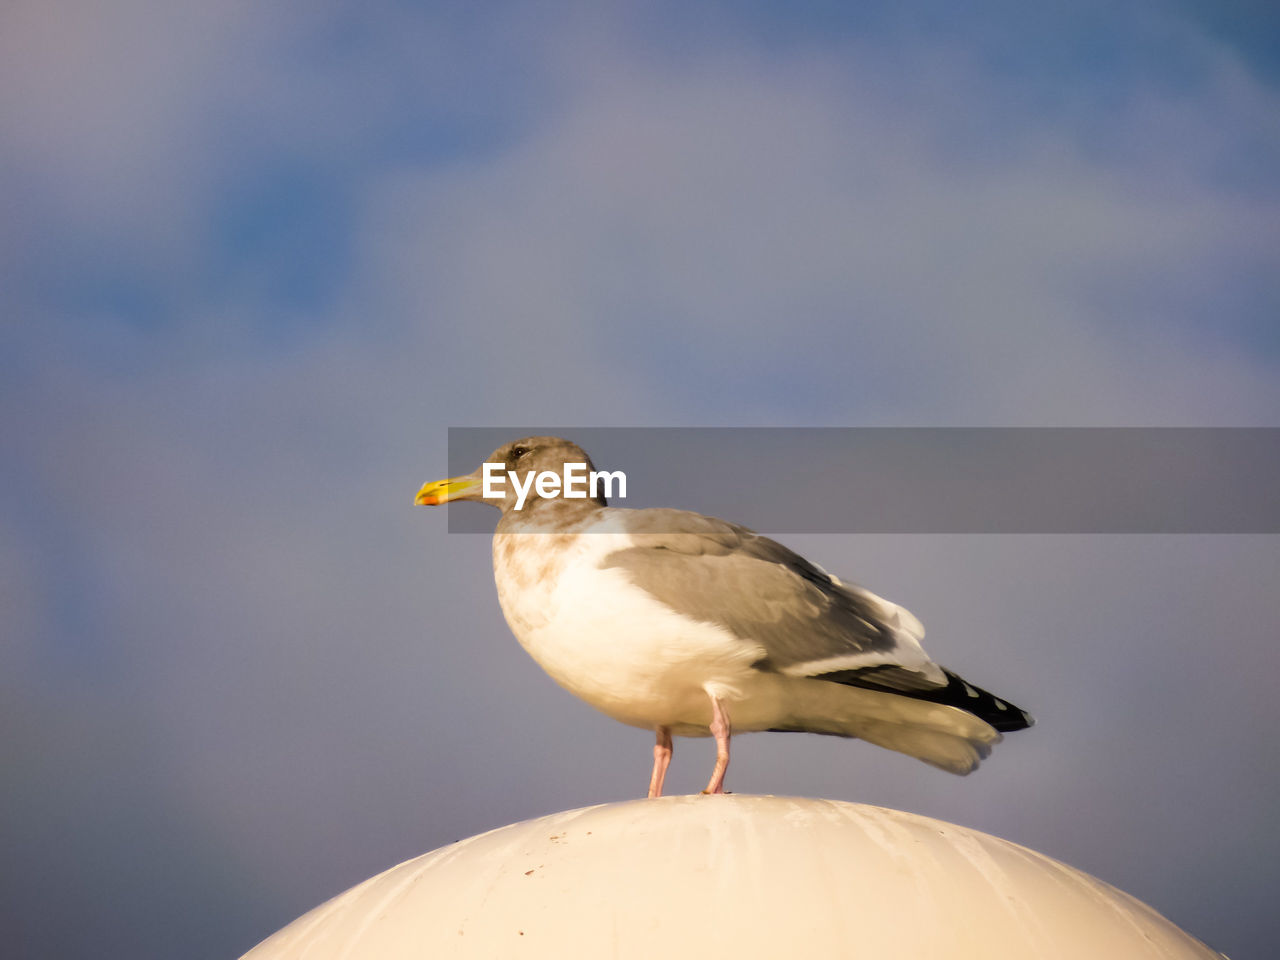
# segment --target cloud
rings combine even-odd
[[[418,304],[432,342],[447,325],[471,332],[513,325],[538,335],[494,338],[501,377],[520,365],[573,368],[596,397],[608,377],[643,394],[667,386],[666,420],[691,407],[744,422],[791,407],[795,419],[1050,423],[1261,423],[1275,407],[1274,352],[1260,356],[1206,322],[1225,297],[1246,326],[1273,305],[1274,205],[1269,192],[1214,176],[1261,141],[1274,153],[1274,96],[1228,63],[1195,96],[1137,88],[1100,131],[1026,113],[1011,118],[998,81],[969,61],[916,59],[927,75],[903,91],[892,84],[903,68],[850,47],[836,56],[651,62],[622,51],[590,58],[556,122],[545,124],[509,152],[461,169],[410,171],[378,189],[365,221],[366,258],[380,300],[402,317]],[[704,385],[726,366],[740,372],[716,399]],[[1221,126],[1223,101],[1256,121]],[[444,342],[459,355],[476,348],[459,335]],[[930,101],[921,90],[947,89],[948,97]],[[637,362],[609,365],[620,352]]]

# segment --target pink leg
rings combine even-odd
[[[717,751],[717,759],[713,774],[703,794],[724,794],[723,784],[730,757],[731,726],[729,717],[722,704],[714,695],[710,695],[712,707],[712,719],[710,730],[716,741]]]
[[[654,748],[654,764],[649,788],[648,797],[653,798],[661,797],[665,775],[673,753],[672,739],[669,727],[659,726],[656,731],[656,742]]]

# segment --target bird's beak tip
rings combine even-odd
[[[419,489],[414,498],[414,505],[424,505],[433,506],[448,500],[449,480],[428,482]]]
[[[424,484],[417,493],[414,499],[414,504],[432,506],[458,499],[473,499],[479,488],[479,483],[472,475],[445,479]]]

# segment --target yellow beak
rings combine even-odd
[[[463,476],[426,483],[419,490],[414,501],[415,505],[436,505],[477,493],[481,488],[480,480],[472,476]]]

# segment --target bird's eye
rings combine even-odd
[[[515,445],[510,452],[510,456],[513,461],[519,459],[529,452],[528,448],[523,445]]]

